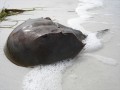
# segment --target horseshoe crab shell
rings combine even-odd
[[[58,23],[53,22],[50,18],[40,18],[38,19],[30,19],[26,21],[14,29],[9,36],[5,46],[5,50],[4,51],[8,59],[17,65],[26,67],[31,66],[40,65],[40,64],[44,65],[59,62],[57,61],[67,60],[73,58],[81,51],[84,46],[83,42],[81,41],[87,37],[81,33],[83,32],[77,31],[79,30],[74,30],[71,28],[65,26]]]

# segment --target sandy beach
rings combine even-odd
[[[106,29],[110,29],[109,33],[105,35],[102,41],[104,46],[100,49],[96,51],[92,52],[88,52],[79,56],[77,60],[71,67],[67,68],[63,74],[62,79],[62,90],[120,90],[120,40],[119,36],[120,32],[120,11],[119,13],[120,7],[120,1],[118,0],[103,0],[103,6],[95,8],[88,11],[90,12],[92,16],[87,20],[83,23],[81,24],[84,28],[84,29],[88,31],[93,32]],[[28,5],[23,5],[23,8],[32,8],[37,7],[35,11],[28,12],[18,15],[7,17],[9,20],[5,22],[0,23],[0,26],[9,26],[14,25],[16,20],[18,21],[18,24],[11,28],[0,28],[0,90],[23,90],[23,80],[26,74],[32,70],[31,68],[26,68],[17,66],[12,63],[8,60],[4,54],[3,49],[8,36],[13,29],[18,25],[24,21],[30,18],[51,17],[54,21],[68,26],[68,20],[78,17],[78,16],[75,11],[79,2],[78,0],[50,0],[52,1],[47,0],[41,1],[43,0],[36,0],[33,2],[30,0],[30,3],[34,3],[32,7]],[[7,8],[21,8],[21,5],[13,5],[9,4],[12,2],[14,4],[18,3],[18,0],[14,0],[16,3],[15,3],[11,0],[6,0],[7,3],[5,4]]]

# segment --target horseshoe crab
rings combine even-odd
[[[12,31],[7,40],[4,51],[8,59],[17,65],[26,67],[30,66],[41,65],[39,64],[45,65],[55,63],[59,61],[71,59],[75,57],[83,48],[86,45],[81,41],[88,37],[81,32],[77,30],[70,28],[58,23],[54,22],[49,18],[47,17],[48,18],[30,19],[24,22],[20,25],[18,26]]]

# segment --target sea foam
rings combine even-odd
[[[101,39],[99,39],[96,35],[96,33],[93,33],[84,29],[81,25],[83,23],[91,17],[93,16],[91,14],[88,10],[98,7],[102,6],[103,4],[101,0],[79,0],[79,2],[78,6],[75,11],[77,11],[75,12],[79,15],[78,16],[77,18],[73,18],[69,20],[68,21],[68,26],[72,27],[73,28],[79,30],[83,33],[87,35],[86,41],[85,39],[84,41],[82,42],[86,44],[84,48],[84,52],[87,52],[94,51],[101,48],[102,46]]]
[[[90,32],[85,30],[81,25],[83,23],[91,17],[92,17],[91,13],[87,10],[90,10],[94,8],[99,7],[103,5],[102,0],[79,0],[78,6],[75,11],[76,11],[76,12],[78,15],[78,17],[70,19],[69,21],[68,19],[68,26],[72,27],[73,28],[81,31],[85,34],[89,34]]]
[[[51,65],[45,66],[38,66],[32,69],[25,77],[23,81],[23,89],[26,90],[62,90],[62,76],[63,72],[67,69],[66,68],[72,65],[74,60],[70,60],[70,61],[59,62],[59,63]],[[79,17],[68,20],[68,26],[72,27],[73,28],[81,31],[85,34],[87,35],[87,39],[82,42],[86,44],[84,48],[84,52],[87,52],[96,50],[102,47],[101,39],[100,39],[96,37],[96,33],[93,33],[89,31],[87,31],[80,25],[83,23],[91,17],[92,17],[90,12],[87,11],[96,7],[102,6],[102,1],[100,0],[79,0],[79,2],[78,6],[75,11],[79,15],[77,16]],[[102,59],[106,59],[101,56],[95,56],[95,58],[100,57]],[[111,59],[110,65],[113,61],[114,65],[116,62],[115,63],[113,59]],[[88,55],[91,56],[93,55]],[[108,57],[107,60],[109,59]],[[104,63],[106,63],[105,61]]]
[[[71,60],[69,61],[59,62],[59,63],[51,65],[43,66],[38,66],[36,67],[27,74],[24,79],[23,84],[23,89],[26,90],[62,90],[62,75],[66,68],[72,65],[73,64]]]

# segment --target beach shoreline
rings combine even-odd
[[[72,67],[66,72],[65,73],[63,78],[64,82],[63,85],[64,89],[62,90],[74,90],[75,87],[76,89],[77,90],[119,90],[120,88],[119,83],[120,85],[119,76],[119,72],[120,64],[119,66],[120,60],[119,62],[120,56],[119,58],[120,49],[119,45],[120,41],[119,36],[120,31],[119,30],[120,23],[118,22],[119,20],[119,9],[118,7],[120,3],[118,0],[114,1],[110,0],[107,0],[103,1],[103,6],[96,9],[90,10],[90,11],[93,15],[93,17],[89,18],[90,19],[81,24],[84,28],[86,30],[93,32],[106,29],[110,29],[110,31],[103,39],[103,48],[98,50],[99,51],[91,52],[92,56],[91,55],[85,56],[85,57],[81,55],[80,60]],[[114,65],[112,65],[110,64],[111,62],[116,64]],[[94,56],[98,55],[97,58]],[[103,58],[100,57],[103,56]],[[98,59],[102,58],[101,59],[101,60]],[[71,87],[70,85],[71,82]],[[113,59],[113,62],[112,61]],[[115,62],[114,61],[115,59]]]
[[[102,3],[105,4],[101,7],[90,11],[93,15],[90,19],[81,24],[84,28],[86,30],[93,32],[105,29],[110,29],[110,33],[105,36],[103,41],[104,45],[105,46],[101,49],[95,52],[91,52],[92,55],[84,56],[81,55],[75,64],[71,67],[66,70],[63,75],[63,83],[62,81],[63,90],[119,90],[120,88],[119,83],[120,85],[120,78],[119,73],[120,67],[119,63],[120,63],[119,59],[120,59],[119,55],[120,51],[120,41],[119,36],[120,30],[119,32],[120,26],[119,20],[120,15],[119,10],[120,1],[118,0],[113,1],[111,0],[106,0]],[[63,1],[65,0],[61,0],[55,1],[57,0],[52,0],[51,2],[47,1],[40,1],[44,3],[41,3],[41,5],[39,1],[39,6],[44,7],[46,7],[39,10],[37,10],[33,12],[27,12],[23,14],[29,14],[28,16],[26,15],[20,15],[8,17],[8,19],[17,20],[25,20],[29,18],[49,17],[58,22],[62,24],[67,25],[67,21],[72,18],[78,17],[79,16],[75,13],[75,9],[79,1],[75,0],[69,0]],[[17,66],[8,61],[3,52],[3,48],[6,40],[8,36],[13,29],[15,27],[8,29],[4,28],[0,28],[0,61],[1,59],[0,66],[0,90],[22,90],[22,83],[24,76],[32,69]],[[107,61],[105,63],[97,59],[104,59],[106,60],[106,57],[114,59],[117,63],[117,65],[115,65],[105,64],[109,62],[110,61]],[[20,21],[18,24],[22,23],[24,21]]]

